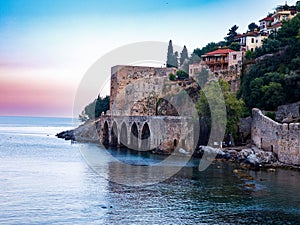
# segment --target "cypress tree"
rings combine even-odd
[[[187,58],[188,60],[188,51],[186,47],[185,45],[180,55],[180,65],[181,67],[184,63]]]

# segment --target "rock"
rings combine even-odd
[[[294,103],[285,105],[279,106],[277,111],[275,112],[276,116],[276,120],[278,121],[285,122],[289,122],[293,121],[294,118],[299,118],[300,116],[299,108],[300,106],[300,102],[298,102]]]
[[[246,162],[252,165],[253,166],[259,166],[261,163],[260,159],[254,154],[251,154],[247,157]]]
[[[248,157],[249,156],[255,152],[251,149],[243,149],[239,154],[239,156],[243,159],[247,159]]]
[[[177,151],[181,154],[188,155],[190,153],[184,149],[181,148]]]
[[[67,140],[77,141],[82,142],[99,142],[99,138],[98,134],[96,130],[95,122],[93,120],[92,122],[88,122],[81,125],[73,130],[69,130],[56,134],[56,137],[61,138]]]
[[[231,150],[229,150],[226,152],[232,156],[237,156],[238,154],[239,153],[235,150],[229,149]]]
[[[205,153],[218,156],[221,157],[225,155],[225,154],[222,150],[210,147],[211,146],[201,146],[201,148],[204,152]]]
[[[56,134],[56,137],[61,138],[67,140],[73,140],[74,142],[75,138],[74,135],[74,131],[72,130],[66,130],[68,131],[64,131],[60,133]]]

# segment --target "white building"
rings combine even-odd
[[[249,50],[253,52],[257,48],[262,46],[263,42],[267,37],[267,35],[266,33],[262,33],[255,31],[253,32],[248,32],[244,34],[240,34],[235,37],[236,40],[239,41],[243,51],[247,51]]]

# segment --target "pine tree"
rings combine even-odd
[[[169,67],[174,67],[174,63],[173,65],[174,59],[174,55],[172,41],[171,39],[169,42],[167,55],[167,59],[166,66]]]
[[[184,66],[183,65],[186,59],[188,59],[188,51],[186,47],[185,45],[180,55],[180,66]]]
[[[233,25],[235,26],[231,27],[231,29],[229,29],[229,31],[227,35],[227,37],[225,37],[225,41],[226,40],[228,45],[230,45],[233,41],[234,43],[234,39],[237,34],[236,30],[237,31],[239,27],[237,25]]]

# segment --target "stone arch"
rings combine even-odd
[[[118,145],[118,131],[117,124],[114,120],[111,130],[111,146],[113,147],[117,147]]]
[[[151,142],[150,143],[151,138],[151,134],[149,126],[147,122],[143,125],[141,136],[141,150],[146,151],[150,150],[150,146]]]
[[[106,146],[109,145],[109,132],[108,123],[106,120],[103,127],[102,138],[102,144]]]
[[[125,122],[123,122],[121,126],[120,137],[120,146],[123,147],[127,147],[128,145],[128,140],[127,127]]]
[[[158,100],[156,106],[156,116],[179,116],[179,114],[174,106],[166,99],[161,98],[159,99]]]
[[[130,138],[130,147],[135,150],[138,150],[138,132],[139,134],[137,124],[134,122],[131,127]]]

